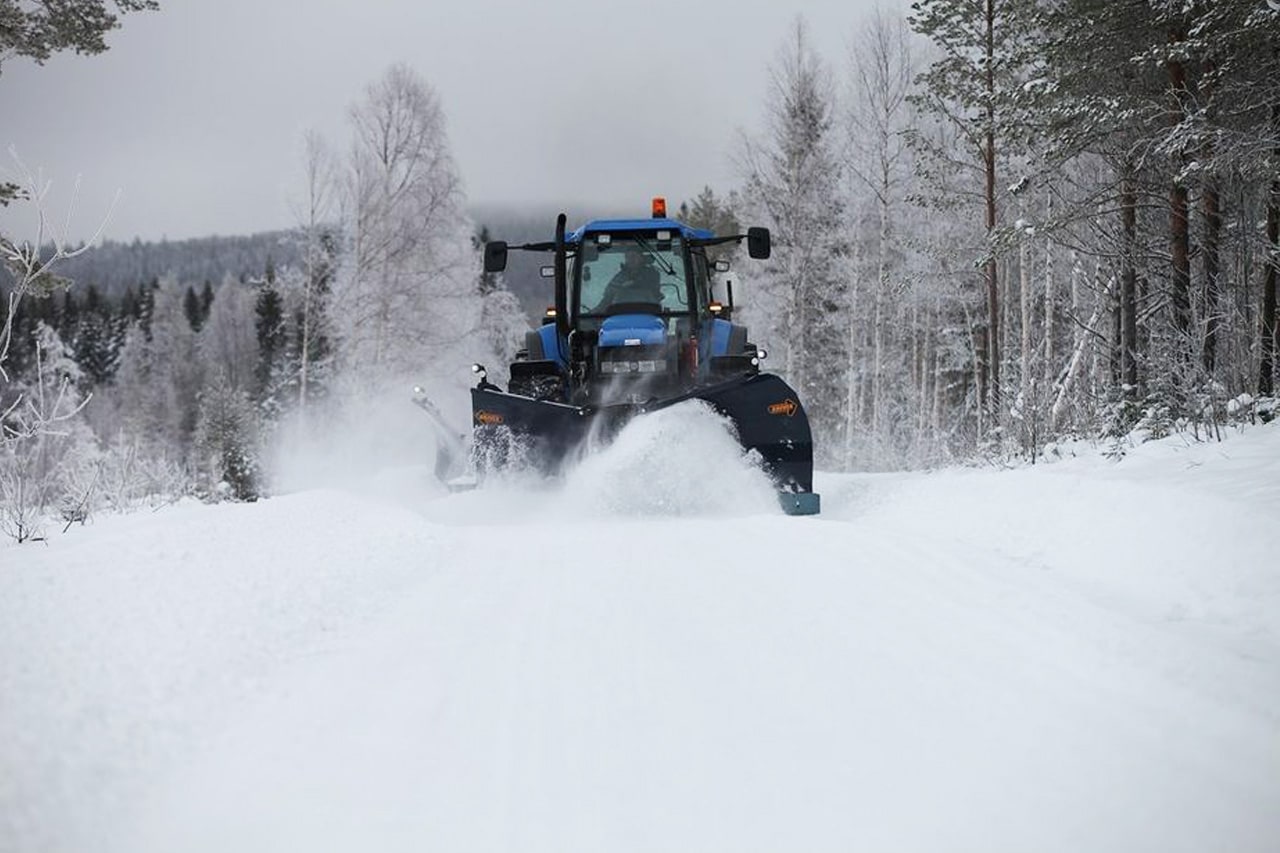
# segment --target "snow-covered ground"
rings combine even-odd
[[[779,516],[760,480],[703,412],[674,409],[632,426],[616,446],[552,489],[516,485],[451,496],[431,488],[420,468],[386,472],[361,486],[303,491],[247,505],[185,506],[98,520],[39,545],[0,544],[0,851],[508,850],[1261,851],[1280,850],[1280,423],[1199,445],[1178,437],[1139,447],[1117,465],[1093,454],[1024,470],[818,478],[825,513],[816,519]]]

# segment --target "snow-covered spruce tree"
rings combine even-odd
[[[248,393],[234,385],[222,369],[215,368],[212,379],[199,394],[199,413],[194,442],[201,493],[208,499],[216,500],[226,498],[243,501],[255,500],[259,495],[259,448],[257,419]]]
[[[80,54],[96,54],[106,51],[105,35],[119,26],[119,14],[160,8],[155,0],[113,0],[114,11],[104,0],[61,0],[57,3],[6,3],[3,9],[4,26],[0,28],[0,67],[12,57],[27,57],[41,65],[55,53],[67,50]]]
[[[281,277],[273,276],[257,284],[258,290],[254,304],[254,322],[257,344],[257,361],[254,372],[253,397],[263,421],[268,425],[276,423],[288,402],[281,398],[288,379],[287,350],[287,328],[283,298],[277,286]]]
[[[196,396],[204,381],[203,347],[188,322],[182,305],[184,290],[175,279],[166,276],[149,292],[153,301],[143,317],[150,321],[145,329],[141,321],[128,332],[120,356],[120,364],[110,393],[130,434],[138,437],[143,448],[142,455],[149,460],[166,460],[178,467],[185,467],[190,455],[197,414]],[[203,340],[221,336],[206,325],[200,334]],[[250,358],[246,373],[253,369]]]
[[[84,384],[86,388],[107,384],[114,375],[118,357],[118,342],[115,332],[111,310],[93,284],[89,284],[85,291],[85,300],[69,339],[77,362],[84,372]]]
[[[343,197],[346,250],[328,309],[336,337],[339,374],[355,387],[368,390],[379,384],[419,374],[476,335],[481,309],[475,286],[480,264],[471,242],[472,226],[464,210],[460,183],[447,143],[444,115],[433,89],[406,65],[395,65],[366,91],[365,99],[351,110],[353,138]]]
[[[797,18],[773,68],[773,84],[767,99],[767,127],[760,135],[744,139],[740,161],[744,178],[742,219],[771,228],[774,253],[769,261],[752,263],[744,268],[743,314],[754,330],[755,340],[781,360],[780,372],[801,393],[815,430],[822,464],[838,464],[840,454],[833,453],[843,436],[847,363],[846,231],[841,162],[833,129],[835,98],[830,72],[811,46],[804,20]]]
[[[718,197],[710,186],[704,186],[703,190],[690,202],[681,203],[679,219],[692,227],[708,230],[720,235],[740,233],[740,225],[735,211],[741,202],[736,192],[730,192],[727,198]],[[710,257],[733,256],[738,245],[731,243],[713,249],[710,253]]]

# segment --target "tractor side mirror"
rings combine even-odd
[[[750,227],[747,232],[748,254],[753,259],[768,259],[771,254],[771,241],[769,229],[762,227]]]
[[[508,247],[505,241],[490,241],[485,244],[484,259],[484,268],[486,273],[496,273],[504,271],[507,265]]]

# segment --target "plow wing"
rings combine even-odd
[[[643,402],[596,406],[577,406],[507,393],[490,386],[472,389],[474,440],[472,455],[478,474],[518,463],[550,475],[559,472],[565,463],[588,450],[594,442],[608,441],[629,419],[692,399],[702,400],[733,422],[741,446],[758,454],[763,467],[778,487],[781,506],[790,514],[810,515],[819,512],[819,496],[813,493],[813,443],[808,419],[795,391],[774,374],[759,374],[736,377],[671,397]]]

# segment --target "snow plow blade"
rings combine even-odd
[[[813,447],[809,422],[796,392],[772,373],[740,376],[665,399],[600,406],[577,406],[506,393],[491,386],[472,389],[474,440],[472,455],[480,476],[487,470],[520,464],[549,475],[558,473],[566,462],[585,452],[592,441],[608,441],[633,417],[692,399],[702,400],[733,422],[741,446],[758,454],[763,468],[778,488],[781,508],[790,515],[817,515],[821,502],[812,485]]]
[[[434,471],[435,478],[451,491],[462,491],[475,487],[474,479],[467,479],[468,457],[466,436],[457,434],[449,425],[433,402],[427,397],[424,390],[419,386],[414,388],[413,402],[428,415],[433,431],[436,447],[436,457]]]

